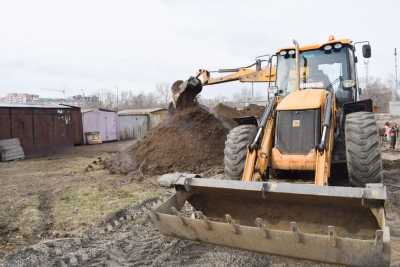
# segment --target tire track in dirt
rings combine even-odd
[[[149,217],[151,209],[160,204],[166,198],[152,198],[120,212],[113,217],[106,221],[103,228],[90,230],[84,236],[73,238],[66,238],[51,240],[23,249],[7,257],[3,266],[84,266],[90,267],[97,266],[206,266],[317,266],[325,267],[333,265],[267,255],[195,242],[165,237],[161,235],[151,222]]]
[[[48,191],[41,191],[38,196],[39,200],[39,204],[38,208],[40,212],[43,223],[42,222],[42,227],[41,232],[45,234],[50,230],[52,226],[53,218],[51,210],[50,199],[52,197],[50,192]]]
[[[221,247],[190,241],[175,239],[162,236],[149,219],[150,211],[171,195],[170,191],[160,198],[152,198],[123,210],[106,220],[102,226],[90,229],[81,236],[67,238],[48,240],[33,246],[27,247],[7,256],[2,266],[127,266],[298,266],[334,266],[334,265],[267,255]],[[387,222],[391,228],[392,242],[392,266],[400,266],[400,175],[397,170],[385,171],[385,182],[388,186]],[[43,202],[44,215],[46,210],[45,202]]]

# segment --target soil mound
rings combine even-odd
[[[201,172],[211,167],[223,164],[223,153],[227,130],[214,116],[199,106],[195,106],[176,113],[163,124],[155,129],[147,136],[140,143],[132,152],[134,160],[142,172],[146,174],[161,174],[169,172],[178,171]]]
[[[225,127],[231,129],[238,125],[234,120],[234,118],[236,118],[250,116],[260,117],[265,107],[253,104],[252,104],[242,109],[238,109],[221,103],[217,104],[212,110],[212,113],[222,122]]]
[[[107,165],[111,172],[116,173],[133,173],[138,172],[143,175],[157,175],[172,172],[181,171],[197,173],[203,172],[209,169],[223,164],[223,153],[226,136],[228,131],[216,117],[200,106],[196,105],[176,112],[163,123],[151,131],[144,139],[137,142],[134,146],[123,152],[116,155]]]

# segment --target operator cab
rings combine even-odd
[[[311,45],[300,47],[300,89],[306,89],[310,88],[317,89],[325,89],[335,93],[338,106],[351,102],[355,102],[359,100],[359,90],[357,81],[355,49],[351,41],[347,39],[335,40],[332,35],[327,43],[319,45]],[[277,89],[285,95],[288,94],[297,88],[296,81],[296,71],[295,52],[294,48],[281,49],[277,54],[277,78],[276,83]],[[370,57],[370,49],[369,44],[363,46],[363,51],[364,57]]]

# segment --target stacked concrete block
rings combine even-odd
[[[0,160],[3,161],[8,161],[20,159],[24,159],[25,158],[25,154],[23,149],[18,138],[14,138],[10,139],[6,139],[0,140]]]

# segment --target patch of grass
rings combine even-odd
[[[43,227],[43,222],[42,215],[39,209],[40,204],[39,195],[34,195],[27,199],[24,206],[20,212],[17,220],[19,231],[23,236],[27,237],[31,237],[35,232],[40,231]]]
[[[128,206],[145,199],[158,196],[159,192],[155,190],[150,191],[145,188],[136,184],[130,184],[122,187],[116,188],[104,185],[96,185],[92,186],[86,185],[70,188],[63,192],[56,200],[53,207],[54,225],[56,230],[69,231],[73,231],[85,226],[101,223],[106,217]]]

